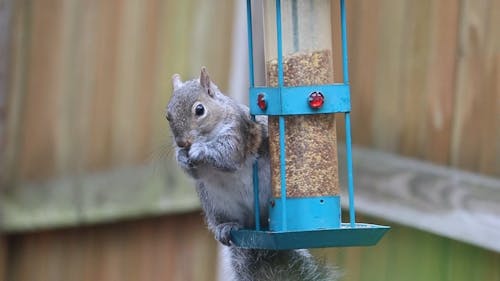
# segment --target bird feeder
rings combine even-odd
[[[284,249],[375,245],[390,227],[355,222],[355,217],[350,118],[351,105],[347,53],[345,8],[344,1],[340,0],[343,83],[334,83],[333,74],[331,0],[287,0],[263,1],[265,71],[266,87],[256,87],[254,80],[252,19],[251,0],[247,0],[248,39],[249,47],[250,111],[252,115],[268,115],[271,173],[272,199],[269,203],[269,229],[261,229],[259,209],[258,167],[254,167],[254,196],[256,229],[245,229],[232,232],[232,241],[237,246],[246,248],[269,249]],[[346,137],[346,160],[349,203],[349,223],[341,223],[341,212],[335,114],[344,114]]]

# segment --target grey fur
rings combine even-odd
[[[233,248],[231,252],[232,257],[231,261],[234,269],[234,274],[239,281],[296,281],[302,281],[307,280],[316,281],[337,280],[339,275],[335,268],[331,268],[322,263],[317,262],[307,250],[291,250],[279,251]]]
[[[167,115],[176,145],[176,155],[178,164],[185,172],[196,180],[196,187],[203,209],[208,227],[212,231],[219,242],[230,247],[232,266],[239,281],[288,280],[334,280],[333,271],[326,267],[317,263],[307,250],[279,251],[247,250],[231,246],[230,235],[231,230],[255,227],[253,207],[252,166],[257,159],[259,167],[260,207],[262,227],[267,228],[268,209],[267,205],[271,197],[270,163],[268,149],[267,118],[259,118],[256,122],[251,119],[247,107],[237,103],[220,92],[216,85],[211,81],[206,70],[202,68],[200,78],[183,82],[177,74],[172,77],[174,91],[167,108]],[[197,115],[195,108],[201,104],[204,109],[204,115]]]

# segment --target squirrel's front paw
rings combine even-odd
[[[188,150],[184,148],[177,150],[177,161],[181,167],[187,170],[193,168],[192,162],[191,164],[188,153]]]
[[[236,230],[240,229],[240,224],[235,222],[229,222],[227,223],[223,223],[216,226],[215,231],[215,237],[218,241],[227,246],[231,246],[231,230]]]
[[[193,166],[195,166],[203,162],[204,157],[205,159],[206,151],[206,145],[202,143],[194,143],[190,148],[188,154],[189,160],[189,164]]]

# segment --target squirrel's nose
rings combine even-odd
[[[191,142],[187,140],[181,139],[177,139],[176,142],[177,146],[181,148],[189,148],[191,146]]]

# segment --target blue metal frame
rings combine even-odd
[[[270,115],[279,116],[280,172],[281,188],[280,197],[274,199],[270,212],[270,230],[261,230],[259,199],[258,171],[257,160],[254,164],[253,169],[254,210],[256,225],[255,230],[245,230],[231,231],[233,244],[239,247],[263,249],[287,249],[328,247],[367,246],[376,244],[389,229],[389,227],[369,224],[356,223],[354,204],[354,181],[353,174],[350,113],[351,109],[348,64],[345,1],[340,0],[343,77],[343,83],[338,84],[291,87],[284,87],[282,44],[281,13],[281,0],[276,0],[277,51],[278,83],[277,87],[255,87],[254,82],[253,40],[251,0],[247,0],[248,48],[249,53],[250,111],[254,120],[256,115]],[[286,197],[286,172],[285,116],[289,115],[320,114],[330,114],[333,113],[345,113],[346,147],[346,154],[349,204],[349,223],[341,223],[340,212],[340,196],[334,196],[290,198]],[[311,92],[321,92],[326,99],[321,109],[313,109],[308,106],[307,101]],[[257,96],[263,94],[267,102],[267,107],[264,111],[256,104]]]
[[[286,171],[286,164],[285,157],[286,159],[285,138],[285,121],[284,116],[279,116],[279,133],[280,155],[280,171],[281,193],[280,203],[281,208],[282,224],[280,229],[285,230],[287,229],[287,212]],[[284,88],[284,80],[282,54],[282,37],[281,14],[281,0],[276,0],[276,15],[277,37],[277,50],[278,84],[278,88]],[[281,105],[282,100],[280,100]]]
[[[253,40],[252,19],[252,15],[251,0],[247,0],[247,18],[248,40],[248,47],[249,69],[249,80],[250,86],[252,89],[255,85],[254,74],[253,47]],[[259,185],[258,174],[258,164],[257,159],[253,165],[253,183],[254,205],[254,212],[256,229],[257,231],[261,230],[260,213]],[[252,118],[255,122],[255,115],[252,115]]]
[[[286,200],[287,204],[287,208],[286,217],[283,217],[281,202],[282,201],[277,199],[271,204],[270,213],[269,228],[276,232],[287,231],[302,231],[322,229],[335,229],[340,227],[341,223],[341,213],[340,196],[319,196],[317,197],[313,197],[289,198]]]
[[[250,103],[250,112],[254,115],[270,115],[274,116],[285,115],[325,114],[330,113],[345,113],[350,112],[351,108],[350,95],[350,87],[346,84],[331,84],[327,85],[302,86],[292,87],[283,87],[279,88],[267,87],[250,87],[250,100],[255,102]],[[320,109],[314,109],[309,106],[307,102],[309,95],[314,92],[321,92],[326,100]],[[257,105],[257,96],[263,94],[267,102],[267,107],[264,111]]]
[[[347,170],[348,187],[349,201],[349,213],[351,227],[355,225],[355,217],[354,194],[354,180],[353,173],[351,136],[351,132],[350,111],[345,113],[346,146]],[[349,84],[348,58],[347,37],[346,15],[345,10],[345,4],[344,0],[340,0],[341,20],[342,53],[343,61],[343,74],[344,84]]]

